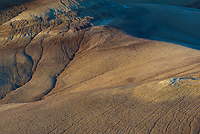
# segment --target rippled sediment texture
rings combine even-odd
[[[194,9],[186,7],[152,4],[135,4],[129,1],[122,1],[127,5],[121,5],[116,0],[114,4],[109,1],[97,0],[93,1],[87,0],[39,0],[37,1],[21,1],[20,5],[15,6],[9,5],[8,7],[1,10],[0,33],[0,124],[0,133],[199,133],[199,97],[200,75],[199,63],[200,57],[199,46],[200,38],[199,9]],[[199,1],[191,1],[178,5],[194,7],[191,5]],[[177,5],[169,1],[161,4],[166,4]]]

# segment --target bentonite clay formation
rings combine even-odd
[[[15,133],[93,133],[137,133],[142,134],[153,133],[200,133],[200,128],[200,89],[200,50],[200,19],[199,0],[173,1],[169,0],[163,1],[111,0],[9,0],[0,1],[0,100],[0,133],[4,134]]]

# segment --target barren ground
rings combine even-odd
[[[164,3],[156,2],[149,4],[135,4],[135,2],[123,1],[123,6],[121,1],[110,1],[96,0],[92,1],[88,0],[37,0],[32,2],[26,1],[20,1],[21,3],[11,5],[7,3],[8,7],[0,10],[0,117],[0,133],[4,134],[15,133],[132,133],[175,133],[200,133],[200,116],[199,101],[200,93],[199,89],[200,85],[200,53],[199,49],[200,35],[200,28],[199,9],[189,8],[185,6],[199,8],[193,5],[199,2],[194,0],[177,4],[176,1],[167,1]]]

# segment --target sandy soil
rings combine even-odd
[[[116,4],[99,0],[92,1],[88,0],[53,0],[49,1],[45,0],[39,1],[40,0],[14,7],[1,11],[0,38],[0,133],[4,134],[19,133],[113,133],[137,133],[141,134],[150,133],[195,133],[200,133],[200,127],[199,90],[200,84],[200,53],[199,48],[200,36],[199,9],[155,4],[136,4],[131,3],[123,5]],[[175,1],[165,1],[163,4],[177,5]],[[184,1],[178,5],[184,6],[193,1]]]

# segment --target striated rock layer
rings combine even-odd
[[[37,0],[35,1],[20,1],[19,5],[13,7],[7,3],[8,7],[1,9],[0,35],[0,129],[2,134],[7,133],[199,133],[200,113],[199,105],[200,67],[199,69],[200,53],[199,48],[200,36],[199,9],[153,4],[136,4],[126,2],[126,5],[117,4],[110,1],[96,0],[92,1],[88,0]],[[191,1],[180,6],[186,6],[198,1]],[[168,1],[162,4],[170,4],[172,1]]]

